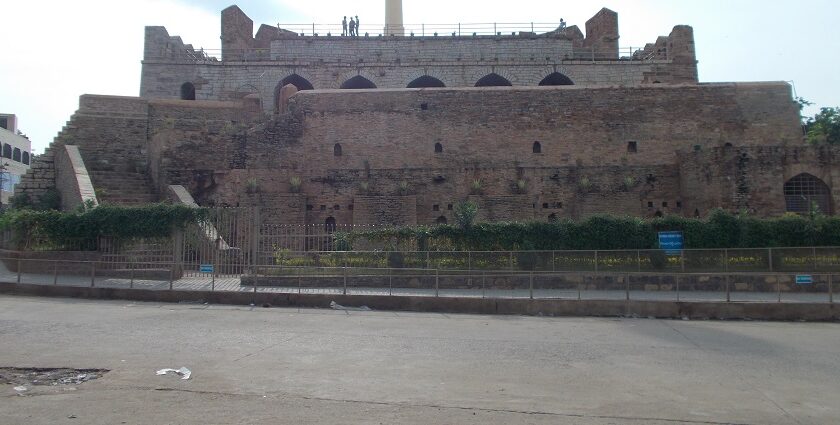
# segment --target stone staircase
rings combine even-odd
[[[99,202],[127,206],[137,206],[150,203],[159,202],[158,197],[151,188],[151,183],[146,175],[142,173],[123,171],[89,170]]]

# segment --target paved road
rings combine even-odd
[[[530,298],[531,294],[527,287],[519,289],[444,289],[435,290],[433,282],[424,288],[397,288],[365,287],[363,281],[360,286],[353,285],[347,289],[349,295],[432,296],[479,298]],[[750,292],[740,292],[734,291],[729,295],[732,302],[780,302],[811,303],[828,303],[831,299],[828,293],[828,288],[823,288],[823,292],[804,293]],[[210,275],[195,277],[188,277],[174,281],[171,286],[175,290],[198,291],[228,291],[247,292],[254,291],[253,287],[241,286],[239,276],[231,276],[212,279]],[[641,291],[642,285],[634,285],[629,294],[630,299],[652,301],[726,301],[726,292],[696,291],[681,291],[679,295],[675,291]],[[574,288],[568,289],[534,289],[534,298],[542,299],[625,300],[628,295],[626,291],[618,290],[587,290],[579,291]],[[20,283],[46,285],[91,286],[91,277],[25,273],[20,276]],[[129,279],[95,277],[94,283],[97,287],[166,290],[170,288],[170,281],[137,279],[133,282]],[[343,287],[306,288],[290,287],[258,287],[258,292],[286,293],[341,294],[345,291]],[[8,271],[0,262],[0,282],[16,282],[18,274]]]
[[[0,417],[3,424],[57,423],[114,424],[178,423],[183,424],[281,423],[328,424],[579,424],[583,425],[750,424],[840,424],[840,324],[725,322],[465,316],[433,314],[242,308],[223,306],[146,304],[0,296],[0,366],[105,368],[113,371],[98,380],[79,385],[76,390],[44,386],[19,397],[9,384],[0,383]],[[155,375],[157,368],[189,366],[195,375],[189,382]]]

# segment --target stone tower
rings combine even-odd
[[[402,0],[386,0],[386,35],[405,36],[405,31],[403,21]]]

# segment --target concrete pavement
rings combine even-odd
[[[0,367],[59,367],[112,369],[105,377],[70,388],[39,387],[19,397],[9,384],[0,383],[0,417],[3,424],[44,423],[138,424],[155,423],[262,423],[559,424],[834,424],[840,421],[840,325],[828,323],[697,322],[617,319],[581,319],[247,308],[224,306],[148,304],[0,296]],[[156,369],[187,366],[195,373],[190,382],[154,375]]]

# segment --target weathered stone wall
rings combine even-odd
[[[765,216],[776,216],[785,213],[784,184],[792,178],[802,173],[811,174],[826,183],[830,189],[833,205],[831,213],[837,213],[840,209],[840,169],[837,165],[840,160],[840,149],[832,147],[795,146],[791,147],[770,146],[766,147],[747,146],[743,147],[721,147],[679,155],[680,179],[683,192],[693,194],[686,200],[684,208],[688,212],[698,211],[701,216],[707,214],[710,208],[719,207],[732,211],[746,211]]]
[[[51,149],[70,141],[78,146],[98,188],[103,185],[95,176],[120,176],[147,170],[154,191],[162,193],[170,185],[184,185],[200,205],[260,205],[269,224],[325,223],[330,216],[339,224],[433,224],[441,220],[454,223],[454,207],[465,198],[478,202],[482,220],[545,220],[584,217],[599,213],[651,216],[658,214],[704,215],[713,207],[737,209],[745,205],[766,216],[785,211],[781,188],[785,180],[807,169],[834,188],[833,151],[816,151],[803,146],[798,111],[786,83],[624,87],[597,87],[327,91],[300,92],[289,100],[289,113],[268,120],[242,102],[189,101],[87,96],[70,124]],[[33,178],[23,180],[27,190],[40,191],[38,176],[55,173],[53,163],[40,160],[33,165]],[[741,151],[756,158],[746,162],[725,152]],[[292,179],[300,179],[300,187],[292,187]],[[739,189],[747,181],[749,192]]]

